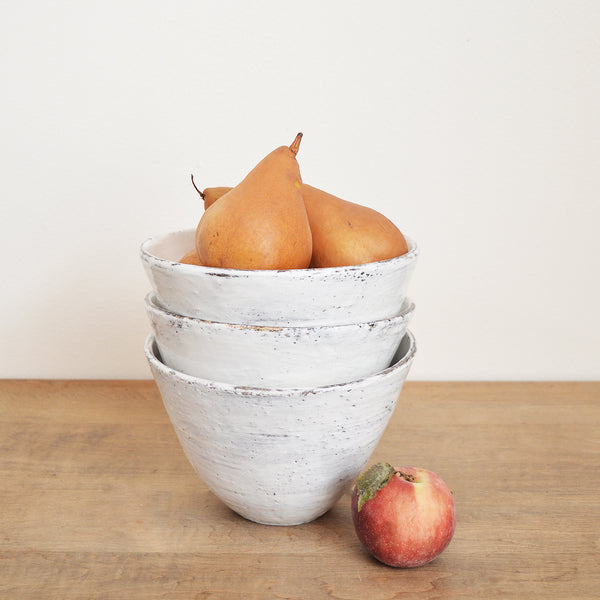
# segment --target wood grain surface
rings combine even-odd
[[[179,446],[153,381],[34,381],[0,380],[0,598],[5,599],[294,599],[372,599],[497,598],[600,599],[600,383],[482,383],[407,382],[387,431],[371,460],[426,467],[441,475],[453,491],[457,510],[457,531],[448,549],[434,562],[414,570],[393,569],[377,562],[364,552],[354,534],[347,493],[326,516],[298,527],[269,527],[246,521],[225,507],[193,472]]]

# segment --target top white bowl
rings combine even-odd
[[[194,246],[194,228],[149,238],[141,245],[141,259],[147,275],[160,303],[168,310],[176,314],[212,321],[235,324],[288,325],[351,324],[390,318],[398,314],[407,295],[409,281],[414,269],[418,252],[417,246],[410,238],[406,238],[409,250],[402,256],[383,261],[343,267],[278,270],[239,270],[199,266],[179,263],[179,259]]]

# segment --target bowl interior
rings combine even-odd
[[[177,262],[187,252],[193,249],[195,245],[195,230],[190,229],[188,230],[182,230],[151,238],[145,242],[142,247],[144,252],[154,257],[171,262]]]

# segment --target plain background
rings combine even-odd
[[[550,0],[421,2],[139,1],[99,1],[0,2],[0,137],[2,289],[0,294],[1,378],[150,378],[142,348],[149,329],[142,302],[149,287],[138,256],[139,243],[151,235],[195,226],[202,209],[188,178],[192,171],[201,187],[237,183],[266,153],[305,132],[299,157],[303,180],[346,199],[377,208],[418,242],[421,253],[410,292],[418,308],[412,326],[419,348],[410,379],[539,379],[600,379],[600,1]]]

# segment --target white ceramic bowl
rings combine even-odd
[[[248,519],[264,524],[293,525],[311,521],[329,510],[364,468],[384,431],[394,409],[416,351],[414,337],[408,330],[398,349],[392,366],[372,376],[343,384],[315,388],[273,389],[240,387],[185,375],[164,365],[160,358],[153,334],[147,338],[145,353],[169,416],[186,456],[202,480],[231,509]]]
[[[174,314],[161,307],[153,291],[145,297],[146,310],[162,359],[166,365],[186,374],[230,384],[259,387],[311,387],[340,383],[374,374],[388,367],[407,328],[414,309],[414,303],[406,299],[400,313],[393,318],[365,323],[332,326],[322,325],[299,327],[279,327],[217,323]]]
[[[238,270],[195,266],[176,262],[188,251],[194,247],[194,229],[189,229],[147,239],[141,246],[141,259],[148,278],[162,305],[173,313],[211,321],[238,324],[284,325],[341,324],[367,322],[393,317],[400,312],[415,265],[418,252],[415,243],[407,237],[409,252],[403,256],[383,261],[353,266],[316,269],[303,269],[276,271],[262,270]]]

